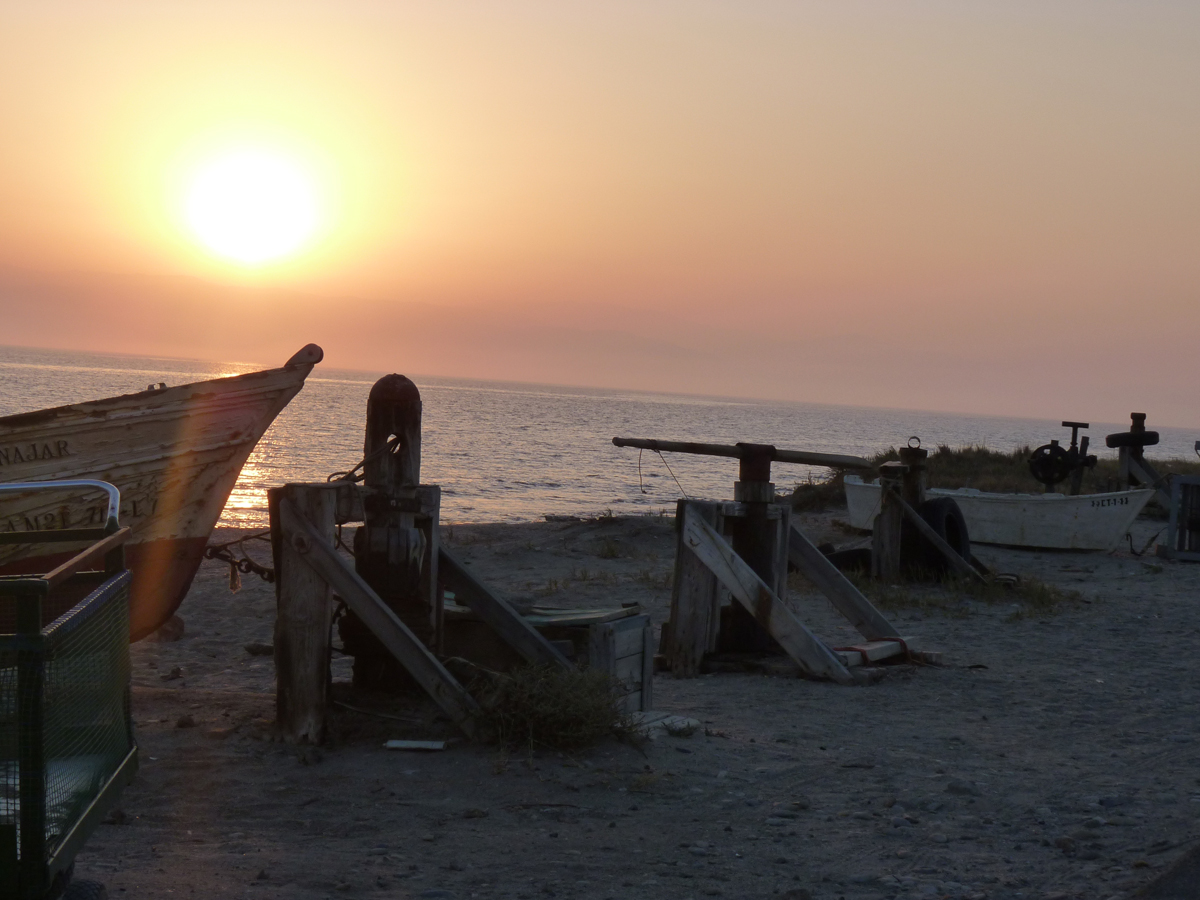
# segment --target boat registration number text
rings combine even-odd
[[[1119,497],[1115,498],[1111,498],[1095,499],[1091,501],[1092,508],[1100,507],[1104,507],[1122,505],[1128,505],[1130,501],[1128,497]]]

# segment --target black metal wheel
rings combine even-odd
[[[1068,451],[1056,443],[1052,443],[1038,447],[1029,458],[1029,469],[1034,478],[1039,482],[1049,487],[1066,479],[1070,474],[1073,467]]]

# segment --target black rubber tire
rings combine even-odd
[[[1141,433],[1124,432],[1107,435],[1105,441],[1107,448],[1138,447],[1152,446],[1159,443],[1159,433],[1155,431],[1148,431]]]
[[[91,880],[73,880],[69,884],[62,896],[62,900],[108,900],[108,893],[106,887],[103,883]]]
[[[941,497],[925,501],[919,506],[917,512],[933,530],[940,537],[963,559],[969,560],[971,555],[970,539],[966,521],[956,502],[950,497]],[[943,573],[949,568],[949,564],[940,552],[929,541],[922,539],[922,556],[925,567],[934,573]]]

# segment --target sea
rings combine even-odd
[[[441,485],[443,523],[525,522],[556,516],[653,514],[673,509],[679,497],[731,498],[738,465],[734,459],[621,449],[611,444],[614,436],[723,443],[758,442],[789,449],[868,455],[918,438],[924,447],[981,445],[1004,451],[1070,437],[1058,421],[795,402],[785,402],[450,378],[405,372],[419,387],[423,403],[421,481]],[[317,367],[302,390],[270,427],[247,462],[225,508],[220,524],[245,528],[266,527],[266,490],[287,482],[324,481],[329,474],[353,468],[362,458],[367,395],[381,373]],[[144,390],[150,384],[175,385],[253,371],[262,366],[0,346],[0,416]],[[1147,455],[1164,458],[1192,457],[1200,429],[1157,428],[1162,442]],[[779,491],[826,476],[829,470],[776,463],[772,475]],[[1119,423],[1090,423],[1094,452],[1106,454],[1101,436],[1129,427]]]

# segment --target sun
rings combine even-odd
[[[186,221],[197,239],[213,254],[244,266],[258,266],[295,255],[313,243],[319,224],[319,205],[314,179],[304,167],[285,153],[271,149],[245,148],[223,152],[209,159],[196,169],[187,187],[184,204]]]

